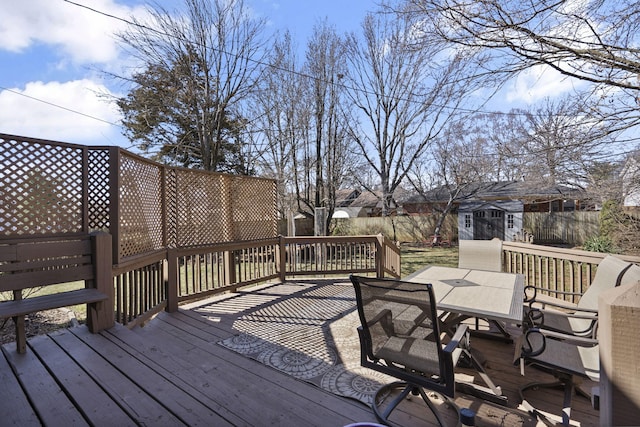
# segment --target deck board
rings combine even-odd
[[[275,379],[265,383],[264,378],[280,373],[269,367],[260,364],[256,365],[253,361],[218,345],[202,335],[207,333],[204,327],[199,329],[180,321],[181,327],[176,326],[175,316],[164,314],[151,326],[156,334],[160,329],[163,333],[172,335],[175,341],[173,351],[187,344],[182,337],[189,337],[189,344],[196,344],[197,348],[189,351],[187,357],[188,361],[195,364],[207,363],[207,369],[215,369],[222,364],[227,368],[232,365],[234,369],[226,369],[216,372],[215,378],[221,383],[219,399],[227,399],[225,388],[240,388],[244,391],[240,399],[247,412],[247,421],[253,425],[264,421],[265,417],[275,417],[276,425],[296,425],[296,423],[309,423],[313,425],[321,425],[326,422],[329,415],[346,424],[350,420],[339,414],[340,410],[355,412],[361,411],[365,415],[369,415],[352,402],[336,400],[332,396],[317,388],[309,389],[307,384],[288,376],[275,375]],[[287,413],[283,415],[283,404]],[[263,392],[269,386],[269,393]],[[299,414],[304,414],[304,418],[299,418]],[[321,418],[314,419],[319,413]],[[244,373],[238,375],[238,369]],[[137,333],[144,333],[143,329]],[[335,415],[329,413],[334,411]]]
[[[131,349],[126,349],[103,336],[89,333],[88,330],[79,328],[72,331],[84,344],[100,351],[101,356],[117,367],[121,374],[127,377],[171,414],[160,420],[151,422],[152,425],[168,424],[173,416],[178,420],[172,425],[177,425],[181,422],[187,425],[205,425],[213,422],[217,425],[232,425],[233,423],[221,417],[206,405],[200,402],[174,382],[175,377],[168,378],[162,373],[153,370],[150,365],[140,360],[135,356],[136,352],[131,353]],[[162,413],[160,409],[157,414]],[[154,405],[150,405],[151,410]]]
[[[245,313],[268,306],[303,288],[295,283],[281,285],[256,287],[248,291],[216,296],[208,300],[183,306],[178,313],[160,313],[145,326],[130,330],[120,325],[99,334],[92,334],[83,326],[32,338],[26,355],[16,354],[14,344],[5,345],[0,360],[0,414],[3,425],[41,425],[38,415],[49,425],[179,425],[290,426],[294,425],[340,427],[357,421],[376,421],[371,410],[360,402],[336,396],[308,383],[294,378],[221,346],[216,343],[237,333],[233,323]],[[458,405],[474,409],[480,417],[477,426],[536,426],[536,420],[517,408],[519,401],[517,388],[531,381],[550,380],[554,377],[532,367],[526,367],[526,378],[512,362],[513,344],[473,337],[472,346],[484,354],[490,376],[509,398],[509,408],[501,407],[459,392],[455,400]],[[437,423],[418,397],[402,403],[393,420],[402,426],[431,427]],[[581,426],[598,426],[598,413],[591,408],[587,399],[575,397],[571,417]],[[555,412],[562,398],[561,390],[530,392],[527,397],[545,411]],[[443,410],[448,424],[456,425],[455,411]],[[322,284],[330,281],[317,280],[316,294],[322,295]],[[470,375],[474,371],[459,370]]]
[[[35,411],[31,406],[18,381],[5,355],[5,350],[0,355],[0,417],[3,425],[12,426],[34,426],[41,425]],[[6,352],[9,359],[14,359],[13,355],[24,356],[18,354],[13,349]],[[18,375],[21,373],[20,367],[25,358],[30,356],[26,356],[16,363]],[[30,360],[36,366],[32,356]],[[11,343],[10,345],[15,349],[15,344]]]
[[[34,351],[39,358],[43,361],[50,372],[72,398],[76,406],[84,415],[89,423],[96,425],[108,425],[131,426],[136,425],[126,412],[79,366],[75,363],[73,359],[47,335],[40,335],[29,340],[29,351]]]

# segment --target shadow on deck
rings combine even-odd
[[[16,354],[14,343],[3,346],[0,361],[0,425],[142,425],[165,426],[189,425],[280,426],[341,426],[360,421],[376,421],[370,409],[356,400],[340,397],[216,344],[238,333],[238,320],[259,310],[264,312],[277,303],[286,302],[299,290],[311,291],[322,302],[325,287],[341,283],[348,289],[348,282],[332,280],[306,280],[258,287],[183,306],[177,314],[161,313],[144,327],[131,330],[118,326],[99,334],[91,334],[84,326],[63,330],[29,339],[27,355]],[[528,382],[553,379],[548,375],[528,366],[525,378],[512,363],[513,344],[475,338],[471,345],[485,355],[488,373],[508,397],[509,407],[497,406],[459,392],[455,401],[462,407],[470,407],[478,413],[477,426],[530,426],[538,423],[525,412],[518,410],[518,388]],[[401,426],[433,426],[436,422],[422,403],[416,400],[404,402],[396,420]],[[585,399],[576,396],[571,417],[582,426],[598,425],[598,414]],[[560,389],[529,394],[530,400],[546,411],[557,412],[563,395]],[[456,424],[451,411],[447,411],[452,426]]]

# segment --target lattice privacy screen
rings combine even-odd
[[[277,234],[276,200],[276,187],[274,181],[265,179],[248,179],[244,177],[228,177],[230,181],[229,186],[231,193],[233,220],[233,240],[249,240],[272,237]]]
[[[0,236],[37,236],[68,233],[78,233],[84,231],[83,210],[83,167],[87,168],[84,159],[86,151],[84,147],[67,145],[56,145],[43,141],[4,135],[0,135],[1,146],[0,153]]]
[[[235,176],[174,168],[168,176],[167,188],[175,185],[175,198],[168,193],[168,205],[174,204],[166,210],[171,215],[175,215],[175,219],[167,221],[176,225],[175,238],[176,246],[181,247],[208,244],[214,242],[225,242],[237,240],[248,240],[275,237],[277,230],[275,183],[271,180]]]
[[[123,258],[160,249],[164,246],[164,222],[163,209],[162,172],[163,166],[129,155],[123,150],[120,157],[119,180],[119,215],[120,257]]]
[[[89,148],[88,155],[88,211],[89,231],[101,230],[109,232],[110,228],[110,192],[111,188],[109,171],[110,157],[110,151],[107,149],[97,149]]]
[[[116,147],[89,147],[0,134],[0,237],[30,237],[88,232],[95,230],[109,231],[118,241],[113,243],[118,252],[116,262],[128,257],[163,248],[193,246],[240,240],[248,240],[274,237],[277,233],[276,186],[273,180],[167,167],[140,157]]]

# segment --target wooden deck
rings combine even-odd
[[[0,424],[4,426],[65,425],[125,426],[130,425],[166,426],[188,425],[223,426],[342,426],[359,421],[376,421],[370,409],[359,402],[337,396],[218,345],[218,341],[236,334],[233,323],[240,316],[260,306],[289,296],[269,293],[269,286],[247,290],[242,299],[233,299],[239,294],[228,294],[182,307],[178,313],[161,313],[144,327],[130,330],[120,326],[99,334],[92,334],[82,326],[32,338],[28,342],[27,355],[16,354],[14,343],[3,346],[0,360]],[[509,408],[497,406],[461,393],[455,398],[458,405],[474,409],[478,413],[477,426],[517,426],[538,424],[535,419],[518,409],[518,387],[531,381],[552,380],[551,376],[529,367],[524,378],[512,364],[513,344],[475,338],[471,344],[485,355],[489,374],[509,398]],[[403,403],[396,419],[401,426],[433,426],[436,422],[422,402],[414,399]],[[572,418],[582,426],[598,426],[598,414],[583,397],[575,397]],[[556,411],[563,397],[560,389],[529,394],[530,400],[546,410]],[[455,425],[451,410],[447,410],[448,421]],[[313,281],[317,287],[330,281]]]

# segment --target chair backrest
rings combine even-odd
[[[445,356],[442,348],[435,300],[431,284],[414,283],[391,279],[378,279],[351,275],[351,280],[354,286],[361,325],[357,330],[360,336],[362,365],[406,381],[447,395],[452,397],[455,387],[452,358]]]
[[[621,278],[619,286],[624,286],[628,285],[635,284],[640,281],[640,265],[632,264],[630,268],[625,271]]]
[[[620,285],[626,271],[631,268],[632,264],[621,259],[611,255],[607,255],[598,265],[595,276],[590,286],[581,297],[577,305],[579,308],[598,309],[598,298],[601,292],[615,287]]]
[[[489,240],[459,240],[459,259],[458,266],[459,268],[502,272],[502,241],[496,238]]]

